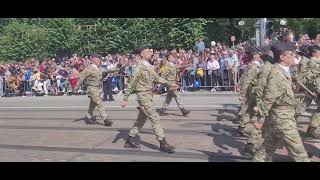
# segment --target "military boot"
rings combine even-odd
[[[238,135],[240,135],[242,137],[246,137],[245,130],[244,132],[245,128],[245,127],[238,126]]]
[[[192,111],[188,110],[187,110],[183,108],[182,107],[181,111],[183,115],[184,116],[186,116]]]
[[[95,118],[90,115],[88,113],[84,119],[86,124],[95,124],[96,122],[96,118]]]
[[[107,126],[112,126],[113,122],[107,118],[105,118],[104,121],[104,125]]]
[[[313,138],[320,139],[320,134],[316,132],[317,128],[309,126],[307,132],[307,134],[308,136]]]
[[[134,141],[134,137],[129,136],[126,140],[125,145],[124,143],[124,148],[140,148],[141,146],[140,145],[135,143]]]
[[[244,152],[245,155],[252,156],[253,158],[254,152],[254,144],[249,143],[245,145]]]
[[[159,111],[159,115],[161,116],[165,116],[165,113],[166,109],[165,108],[161,108]]]
[[[160,149],[161,151],[166,152],[170,154],[175,152],[175,148],[167,143],[166,139],[164,138],[163,140],[159,141],[160,143]]]

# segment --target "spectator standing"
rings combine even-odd
[[[205,49],[205,45],[202,39],[203,38],[199,38],[197,42],[196,43],[195,48],[196,46],[196,51],[202,54],[203,54]]]
[[[230,81],[230,85],[236,85],[237,83],[237,78],[238,80],[237,76],[238,74],[237,71],[238,73],[239,61],[237,55],[235,54],[233,50],[229,50],[229,58],[227,58],[227,62],[228,76]]]
[[[211,54],[211,55],[208,62],[207,61],[208,77],[208,82],[210,82],[206,84],[209,84],[211,86],[216,86],[219,84],[217,83],[218,77],[218,72],[220,68],[220,66],[216,56],[213,54]],[[216,91],[215,87],[214,87],[210,90],[212,91]]]

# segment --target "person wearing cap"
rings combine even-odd
[[[252,92],[256,99],[257,104],[261,103],[263,95],[263,92],[267,84],[267,79],[272,69],[275,62],[273,54],[274,53],[270,50],[266,50],[260,57],[264,62],[263,66],[260,69],[257,75],[257,81],[256,86],[252,87]],[[260,118],[259,121],[255,122],[250,122],[250,123],[253,127],[251,132],[250,133],[248,138],[247,143],[244,149],[244,152],[247,153],[252,156],[259,148],[263,140],[262,137],[262,131],[261,129],[263,121],[263,118]]]
[[[255,154],[253,158],[254,161],[259,162],[272,161],[272,157],[278,146],[283,146],[288,150],[288,154],[297,162],[308,162],[310,161],[297,128],[297,123],[295,117],[296,100],[292,86],[292,78],[290,66],[294,65],[294,47],[287,43],[279,43],[273,49],[274,59],[280,63],[274,65],[267,80],[267,83],[262,100],[253,110],[261,116],[266,118],[264,125],[264,140],[261,147],[259,149]]]
[[[138,49],[138,54],[142,57],[136,68],[129,83],[123,98],[121,102],[121,107],[124,108],[127,104],[128,98],[132,93],[136,93],[138,98],[139,108],[139,113],[135,123],[134,124],[129,133],[129,136],[126,141],[124,145],[125,148],[140,148],[140,145],[134,142],[134,139],[144,125],[148,118],[151,122],[152,128],[155,134],[157,139],[160,143],[160,150],[169,153],[175,153],[174,147],[168,144],[165,137],[164,132],[160,125],[160,117],[158,113],[154,109],[152,104],[153,102],[153,95],[152,91],[155,84],[159,83],[167,85],[171,88],[179,88],[176,84],[171,83],[157,75],[149,62],[152,57],[152,53],[147,45]]]
[[[305,72],[305,75],[307,83],[307,87],[313,92],[316,93],[317,97],[318,98],[314,98],[315,103],[316,101],[317,107],[318,107],[316,112],[314,113],[313,114],[307,131],[307,135],[311,137],[319,139],[320,138],[320,134],[316,132],[316,131],[320,124],[320,97],[319,99],[320,91],[320,47],[316,45],[309,47],[309,51],[311,55],[310,61],[309,59]]]
[[[162,72],[161,73],[161,77],[162,77],[173,84],[177,82],[177,74],[180,70],[189,66],[191,65],[189,64],[181,66],[176,65],[172,62],[174,62],[174,58],[172,54],[167,54],[166,57],[167,61],[164,63]],[[185,109],[182,104],[181,99],[180,95],[179,97],[179,92],[175,89],[170,89],[170,87],[167,93],[166,98],[159,112],[160,116],[164,116],[167,109],[167,108],[172,100],[172,98],[174,98],[179,108],[183,115],[183,116],[187,116],[190,112],[190,111]]]
[[[102,103],[101,92],[102,94],[102,80],[106,75],[106,74],[118,71],[118,68],[106,69],[108,70],[102,71],[100,67],[101,63],[101,58],[99,55],[93,54],[95,55],[92,55],[90,60],[93,63],[86,68],[80,73],[79,78],[80,78],[77,84],[77,90],[82,85],[84,81],[86,82],[87,86],[87,94],[90,99],[89,109],[87,114],[86,117],[86,123],[89,124],[99,124],[95,118],[93,118],[93,112],[96,107],[98,108],[98,111],[101,117],[103,118],[105,127],[106,126],[110,126],[114,123],[112,121],[108,119],[108,116],[106,112]]]
[[[255,48],[254,48],[249,47],[248,51],[251,61],[248,65],[247,68],[242,76],[241,76],[239,85],[240,87],[240,97],[241,107],[238,115],[240,119],[239,120],[238,132],[240,136],[246,136],[244,131],[247,123],[251,120],[254,115],[254,113],[252,109],[256,104],[256,99],[254,95],[253,94],[253,89],[257,84],[257,79],[259,70],[262,66],[262,60],[258,52]]]

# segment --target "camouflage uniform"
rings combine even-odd
[[[302,84],[306,84],[306,80],[305,75],[307,67],[308,62],[311,60],[307,59],[309,58],[303,57],[300,61],[298,65],[296,65],[292,66],[292,79],[296,79],[300,81]],[[298,116],[305,112],[307,108],[311,105],[313,98],[309,96],[299,96],[297,98],[299,102],[297,105],[296,110],[296,115]],[[295,92],[300,94],[304,92],[298,87],[298,85],[294,85],[297,87]]]
[[[87,114],[87,118],[91,119],[92,118],[94,109],[97,107],[100,115],[103,119],[107,119],[108,117],[103,105],[101,96],[102,92],[102,81],[103,77],[105,77],[107,73],[110,73],[118,71],[118,68],[109,69],[105,71],[103,71],[96,66],[94,65],[89,65],[88,67],[81,72],[79,76],[80,78],[77,85],[77,89],[80,87],[85,80],[87,87],[87,94],[90,99],[89,109]]]
[[[307,162],[310,161],[307,154],[302,142],[300,135],[299,135],[295,118],[295,113],[296,99],[295,99],[292,87],[292,83],[290,75],[282,68],[280,64],[276,64],[271,71],[269,76],[267,85],[264,91],[265,92],[262,100],[259,106],[260,110],[260,114],[265,117],[268,116],[268,120],[265,121],[264,126],[264,130],[265,134],[264,137],[264,141],[261,147],[254,156],[254,161],[272,161],[272,156],[275,151],[277,147],[280,143],[284,145],[288,150],[291,157],[296,161],[303,161]]]
[[[255,85],[256,87],[257,79],[257,75],[260,68],[260,65],[259,65],[253,61],[249,63],[247,68],[240,80],[240,89],[241,107],[240,111],[238,115],[240,116],[240,122],[239,127],[244,128],[245,128],[246,125],[254,115],[254,113],[252,110],[253,108],[256,104],[256,99],[254,95],[253,94],[252,89]]]
[[[178,91],[174,89],[170,89],[169,87],[169,89],[166,96],[166,100],[163,102],[162,109],[163,113],[166,110],[170,103],[172,99],[173,98],[174,98],[180,110],[183,112],[184,108],[181,101],[181,97],[179,95]],[[176,84],[177,70],[174,65],[168,62],[163,66],[163,72],[161,73],[161,77],[162,77],[168,81],[172,84]]]
[[[138,134],[140,130],[144,125],[147,119],[150,119],[152,127],[158,141],[163,140],[165,136],[163,130],[160,126],[160,117],[158,113],[154,110],[153,105],[153,97],[152,90],[155,83],[160,83],[169,85],[172,88],[171,83],[162,78],[157,75],[151,65],[146,61],[142,60],[135,69],[131,79],[129,83],[124,96],[124,100],[127,101],[130,94],[132,93],[136,93],[138,98],[139,108],[138,106],[139,112],[137,119],[129,133],[129,137],[134,137]]]
[[[274,66],[270,62],[266,61],[259,71],[258,75],[257,76],[257,87],[256,85],[253,89],[253,94],[254,94],[256,98],[257,104],[259,104],[262,102],[263,94],[265,88],[267,84],[267,79],[269,76],[271,71]],[[254,125],[253,129],[254,128],[251,132],[248,139],[247,144],[252,144],[254,149],[255,150],[259,148],[262,142],[262,130],[257,128]]]
[[[307,87],[312,91],[317,94],[319,94],[320,92],[320,59],[315,59],[317,58],[312,57],[308,63],[307,66],[305,73],[305,75],[307,83]],[[320,100],[319,96],[313,100],[316,102],[317,106],[317,110],[313,115],[310,122],[310,126],[316,128],[318,128],[320,123]]]

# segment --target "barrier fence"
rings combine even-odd
[[[53,95],[84,95],[86,90],[86,85],[84,84],[81,85],[79,91],[75,89],[77,83],[77,79],[62,79],[53,81],[49,79],[42,81],[38,80],[28,81],[23,81],[18,85],[12,82],[9,82],[4,79],[0,80],[0,96],[4,96],[8,97],[13,96],[30,96]],[[214,91],[235,91],[235,88],[244,70],[238,67],[237,69],[214,70],[190,71],[181,74],[178,80],[181,86],[179,90],[183,91],[209,90]],[[120,92],[125,90],[127,85],[130,80],[131,76],[125,75],[118,75],[112,77],[103,82],[103,89],[112,87],[114,93]],[[162,85],[157,85],[154,90],[160,93],[165,93],[167,88]]]

